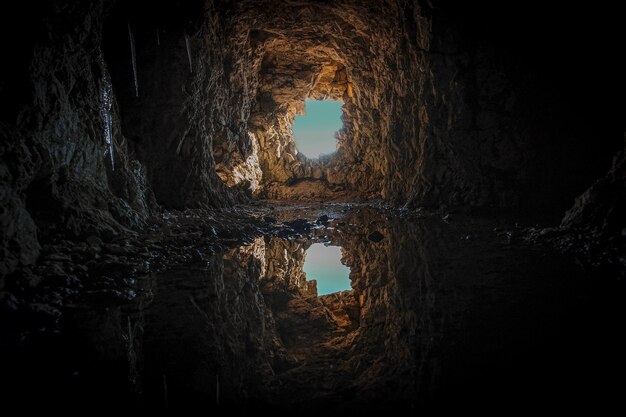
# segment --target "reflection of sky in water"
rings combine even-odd
[[[341,108],[343,104],[341,102],[328,100],[306,100],[305,107],[305,114],[296,116],[293,128],[297,149],[309,158],[316,158],[323,154],[329,154],[336,151],[336,145],[335,132],[342,128],[342,123],[341,118],[342,112]]]
[[[320,243],[314,243],[306,252],[304,267],[304,271],[307,275],[307,280],[316,280],[317,284],[318,296],[351,289],[349,275],[350,269],[341,263],[341,251],[340,247],[334,246],[326,246]]]

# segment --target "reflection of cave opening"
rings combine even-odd
[[[298,151],[309,158],[315,158],[334,153],[337,149],[337,140],[334,134],[342,128],[341,114],[342,116],[342,103],[338,101],[328,100],[306,100],[304,114],[296,116],[293,126],[293,131]]]
[[[351,290],[351,282],[349,277],[350,269],[341,262],[341,248],[336,246],[330,246],[320,243],[315,243],[305,252],[305,260],[303,269],[306,274],[307,281],[316,280],[317,284],[317,292],[318,296],[349,290]]]

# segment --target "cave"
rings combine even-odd
[[[600,47],[613,37],[592,26],[605,21],[606,10],[499,2],[448,2],[437,0],[88,0],[25,0],[2,13],[3,62],[0,79],[0,370],[0,397],[5,408],[60,410],[203,410],[220,413],[273,411],[283,413],[415,412],[609,409],[620,405],[625,367],[621,333],[626,279],[626,136],[615,132],[614,103],[605,96],[617,90]],[[331,151],[300,151],[298,119],[306,115],[306,103],[334,103],[333,128],[312,124],[330,135]],[[305,264],[321,247],[332,251],[333,268],[342,268],[343,286],[320,289],[327,272],[311,272]]]

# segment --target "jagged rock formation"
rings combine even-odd
[[[584,229],[590,230],[603,235],[626,235],[626,225],[623,214],[626,210],[626,142],[625,148],[615,156],[611,168],[607,173],[576,199],[572,208],[567,211],[561,223],[561,228]]]
[[[0,269],[4,275],[18,267],[34,263],[38,255],[38,239],[46,239],[52,236],[82,238],[95,234],[111,237],[125,232],[126,228],[139,227],[155,205],[145,179],[142,166],[128,156],[120,126],[115,97],[111,95],[110,79],[100,48],[106,3],[64,5],[57,2],[43,9],[48,12],[32,31],[32,49],[25,54],[30,76],[17,93],[26,95],[25,105],[16,112],[3,114],[1,147],[2,161],[2,256]],[[3,96],[3,107],[7,105],[15,96]],[[13,80],[5,79],[2,85],[10,84]]]
[[[603,271],[609,279],[626,276],[626,260],[623,255],[626,250],[626,223],[623,214],[626,209],[626,161],[624,149],[615,156],[610,170],[576,199],[572,207],[565,214],[559,226],[540,230],[531,229],[528,237],[532,240],[540,240],[547,239],[565,252],[574,254],[586,264]]]
[[[246,89],[254,89],[254,84],[246,87],[246,75],[242,67],[247,62],[234,59],[232,42],[224,28],[223,23],[209,2],[194,1],[173,7],[167,2],[156,3],[147,9],[140,3],[118,3],[105,24],[105,56],[110,64],[113,81],[120,104],[123,130],[135,155],[145,164],[149,182],[159,203],[168,208],[182,209],[192,207],[217,207],[233,204],[237,194],[230,193],[227,185],[235,185],[241,181],[255,182],[254,143],[246,128],[253,97]],[[135,44],[138,85],[138,96],[133,81],[129,41],[130,30]],[[248,172],[242,173],[241,164],[248,164]],[[218,172],[225,181],[219,180]]]

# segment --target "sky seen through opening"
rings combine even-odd
[[[298,151],[310,158],[317,158],[323,155],[334,153],[337,147],[336,142],[335,133],[342,128],[342,123],[341,118],[343,105],[340,101],[324,100],[306,100],[305,105],[305,114],[296,116],[293,127],[293,131]]]

